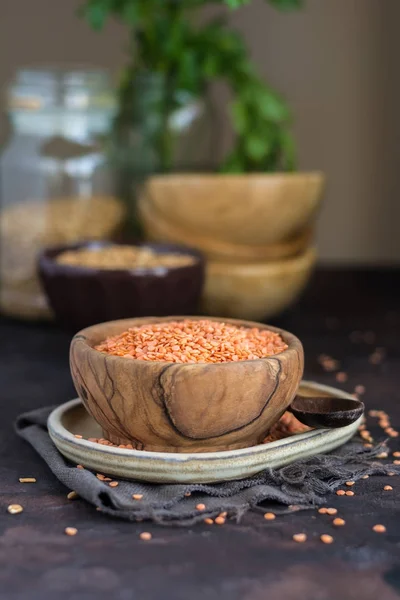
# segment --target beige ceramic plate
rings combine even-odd
[[[61,453],[75,464],[81,464],[95,471],[127,479],[133,479],[161,483],[208,483],[245,478],[267,468],[277,468],[298,460],[318,454],[328,452],[342,445],[354,435],[360,423],[361,419],[351,425],[336,430],[314,430],[277,441],[244,449],[207,453],[164,453],[122,449],[100,445],[86,440],[75,438],[73,434],[81,434],[85,437],[102,437],[101,429],[83,406],[80,400],[76,399],[66,403],[55,409],[49,416],[48,427],[51,439]],[[321,396],[337,396],[345,398],[353,398],[348,394],[338,389],[311,382],[302,381],[298,394]]]

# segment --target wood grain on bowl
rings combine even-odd
[[[93,347],[106,338],[120,333],[134,326],[171,320],[167,318],[144,318],[118,321],[96,325],[80,332],[72,339],[70,359],[72,376],[78,393],[86,407],[102,428],[107,439],[118,444],[131,444],[138,449],[175,452],[198,452],[241,448],[261,442],[271,425],[276,422],[295,396],[303,371],[303,350],[300,341],[293,335],[278,329],[252,322],[223,319],[226,322],[241,326],[266,328],[278,332],[288,345],[288,349],[277,355],[256,360],[212,364],[208,363],[185,364],[132,360],[99,352]]]
[[[202,308],[206,314],[218,314],[229,317],[257,320],[264,320],[281,312],[297,299],[307,284],[316,262],[316,252],[314,248],[310,248],[305,252],[291,258],[273,261],[256,262],[244,264],[233,262],[228,263],[224,262],[208,261],[206,268],[206,281],[203,294]]]
[[[160,216],[189,233],[234,244],[262,245],[279,243],[296,235],[313,222],[319,206],[324,180],[323,174],[318,172],[298,173],[248,174],[182,174],[162,175],[151,177],[144,188],[144,201],[153,207]]]
[[[101,429],[83,407],[79,400],[73,400],[56,408],[48,418],[48,427],[50,436],[61,453],[74,464],[83,464],[94,471],[128,479],[141,480],[159,483],[213,483],[244,478],[268,468],[278,468],[309,456],[328,452],[340,446],[350,439],[356,432],[361,420],[340,429],[310,431],[292,436],[276,441],[247,448],[214,453],[159,453],[116,448],[88,441],[88,438],[97,438],[101,436]],[[346,398],[352,398],[349,394],[338,389],[311,382],[302,381],[299,388],[299,395],[332,396]],[[75,437],[77,433],[82,434],[84,439]]]
[[[248,262],[262,262],[268,260],[274,260],[294,256],[306,250],[313,237],[313,227],[308,226],[290,237],[276,242],[263,245],[232,243],[218,239],[210,238],[201,233],[194,233],[170,221],[168,216],[159,214],[152,204],[146,201],[146,197],[142,195],[138,202],[138,209],[147,239],[156,242],[173,242],[188,245],[196,248],[204,254],[210,261],[231,262],[239,263]]]

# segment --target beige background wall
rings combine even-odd
[[[295,131],[299,145],[301,169],[324,169],[328,178],[328,187],[318,226],[318,241],[321,259],[326,262],[366,263],[400,261],[400,195],[398,142],[400,137],[400,85],[397,59],[400,47],[397,26],[400,21],[400,0],[306,0],[307,9],[301,13],[286,15],[277,14],[261,0],[256,0],[252,6],[234,14],[233,21],[245,34],[259,68],[268,80],[285,94],[292,104],[295,118]],[[2,89],[16,68],[20,65],[82,62],[116,69],[122,62],[125,31],[115,24],[109,25],[103,34],[93,34],[74,14],[81,0],[0,0],[1,11],[0,30],[0,85]]]

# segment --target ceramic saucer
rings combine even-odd
[[[81,434],[85,438],[99,438],[103,436],[100,427],[88,413],[79,399],[74,399],[60,406],[51,413],[48,419],[49,435],[62,455],[74,463],[82,465],[97,472],[127,479],[133,479],[158,483],[210,483],[245,478],[267,468],[278,468],[300,459],[331,451],[347,442],[356,432],[362,418],[350,425],[339,429],[321,429],[299,434],[280,440],[243,449],[208,453],[164,453],[122,449],[103,445],[74,437],[74,434]],[[299,387],[299,395],[316,396],[332,396],[346,398],[353,398],[349,394],[339,389],[304,380]]]

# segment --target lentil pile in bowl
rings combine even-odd
[[[287,350],[288,346],[279,334],[268,329],[250,328],[206,319],[198,320],[187,320],[145,324],[131,328],[118,335],[110,337],[95,346],[96,350],[116,356],[132,359],[150,361],[163,361],[179,363],[221,363],[235,361],[253,360],[275,355]]]
[[[196,262],[196,258],[188,254],[177,253],[173,252],[158,252],[150,247],[142,246],[116,245],[94,246],[67,250],[59,254],[56,258],[56,262],[61,265],[87,268],[111,270],[138,269],[177,268],[192,265]]]

